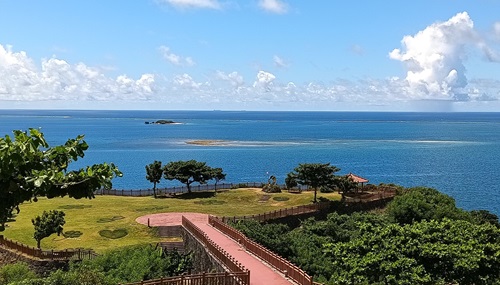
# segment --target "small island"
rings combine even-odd
[[[180,123],[170,120],[159,120],[155,121],[151,121],[153,122],[146,121],[145,124],[180,124]]]

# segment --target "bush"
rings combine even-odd
[[[414,222],[418,222],[424,220],[436,220],[440,221],[444,218],[448,218],[453,220],[466,219],[470,219],[464,211],[456,207],[455,200],[451,197],[431,188],[421,187],[407,189],[400,195],[396,196],[392,202],[387,206],[387,214],[396,222],[400,224],[410,224]]]
[[[279,185],[271,184],[267,184],[262,187],[262,191],[266,192],[267,193],[281,193],[281,189]]]
[[[0,268],[0,285],[6,285],[12,282],[22,281],[22,280],[35,278],[36,276],[35,272],[30,269],[27,263],[21,262],[13,264],[7,264]]]

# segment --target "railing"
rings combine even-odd
[[[264,221],[295,215],[310,213],[326,209],[330,207],[330,202],[326,201],[325,202],[321,202],[305,205],[298,206],[289,208],[285,208],[261,214],[245,216],[221,217],[223,223],[224,222],[231,221],[235,222],[239,220],[247,220],[251,219],[263,222]]]
[[[269,250],[257,243],[249,239],[242,233],[231,227],[215,216],[209,216],[209,222],[211,225],[230,237],[244,246],[249,251],[275,268],[279,270],[287,276],[299,284],[304,285],[313,285],[313,278],[304,271],[292,263]]]
[[[186,218],[183,215],[182,220],[182,224],[187,231],[188,231],[195,237],[203,244],[205,245],[209,252],[217,258],[221,263],[225,265],[229,272],[235,273],[242,272],[247,273],[243,275],[239,275],[238,280],[239,279],[242,285],[250,285],[250,272],[242,265],[231,256],[223,249],[214,242],[200,229]]]
[[[217,185],[213,184],[193,185],[190,187],[192,192],[210,191],[214,191],[216,189],[223,189],[246,188],[259,188],[266,184],[265,183],[259,182],[243,182],[239,183],[221,183]],[[153,189],[130,189],[126,190],[120,189],[100,189],[94,192],[97,195],[129,196],[140,197],[149,196],[153,196]],[[157,188],[156,191],[159,196],[180,194],[189,192],[187,186],[180,186],[178,187]],[[301,191],[308,189],[308,186],[299,185],[299,187],[293,188]],[[278,185],[283,189],[286,187],[283,185]]]
[[[96,258],[97,254],[91,250],[80,250],[82,249],[71,250],[53,251],[55,250],[47,251],[43,250],[33,247],[28,246],[6,238],[2,235],[0,235],[0,245],[12,250],[16,251],[34,258],[54,260],[62,260],[77,259],[75,260],[91,259]]]
[[[178,253],[183,254],[185,253],[185,245],[183,241],[179,242],[160,242],[156,244],[156,248],[160,247],[165,251],[170,252],[176,250]]]
[[[213,284],[236,285],[249,284],[240,281],[248,277],[249,272],[247,271],[245,272],[235,272],[213,273],[204,273],[189,275],[183,275],[174,277],[170,277],[131,283],[125,285],[200,285]]]

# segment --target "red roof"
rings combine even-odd
[[[350,178],[355,182],[358,183],[365,183],[369,182],[369,180],[356,175],[351,173],[350,173],[346,176]]]

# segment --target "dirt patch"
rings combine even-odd
[[[258,202],[267,202],[271,197],[271,195],[263,195],[259,198]]]

